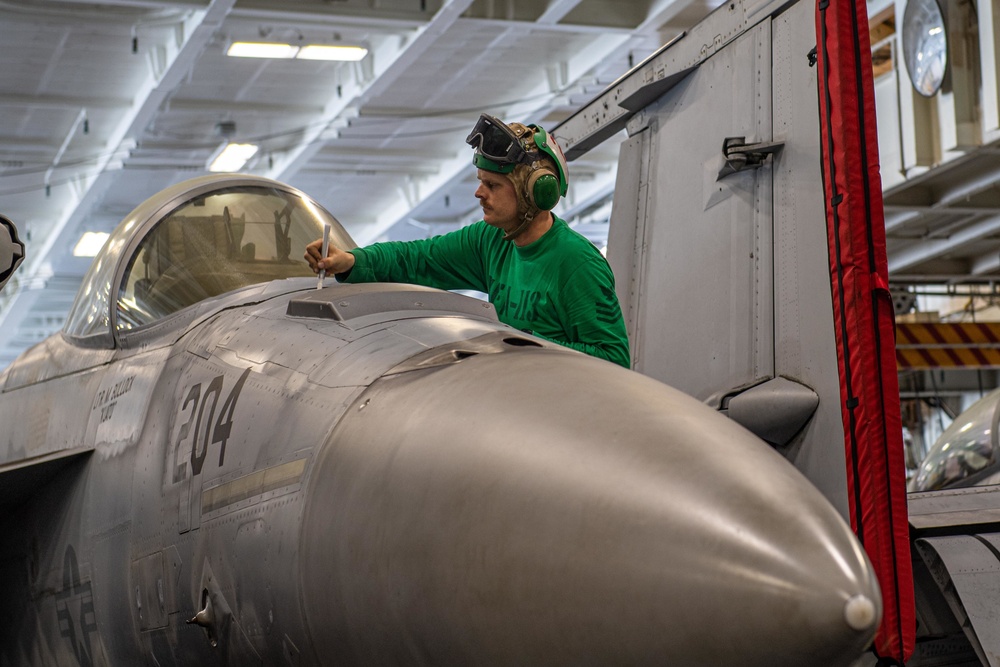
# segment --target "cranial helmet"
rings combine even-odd
[[[540,210],[550,211],[567,192],[568,184],[566,160],[560,147],[544,129],[537,125],[507,124],[488,114],[483,114],[465,141],[476,149],[473,159],[475,167],[488,171],[504,174],[513,182],[518,195],[520,212],[525,216],[533,216]]]

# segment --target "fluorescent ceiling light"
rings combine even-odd
[[[79,257],[95,257],[104,245],[109,236],[109,233],[99,232],[85,232],[80,239],[74,248],[73,255]]]
[[[361,61],[368,53],[367,49],[356,46],[307,45],[300,49],[300,50],[295,58],[309,60],[346,61]]]
[[[257,58],[286,59],[296,58],[306,60],[341,61],[361,61],[367,54],[369,50],[358,46],[330,45],[320,45],[312,44],[301,47],[288,44],[274,43],[234,42],[227,51],[227,56]]]
[[[241,170],[246,163],[258,150],[258,146],[251,144],[237,144],[229,143],[222,151],[211,163],[208,168],[211,172],[235,172]]]
[[[227,51],[227,55],[237,57],[287,59],[294,58],[298,52],[300,48],[288,44],[272,43],[234,42]]]

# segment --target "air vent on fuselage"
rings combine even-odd
[[[449,292],[416,286],[391,283],[373,283],[357,285],[336,285],[290,300],[285,313],[291,317],[333,320],[344,323],[366,318],[396,319],[434,315],[449,315],[468,316],[497,321],[493,305],[481,300]]]
[[[389,371],[386,375],[449,365],[483,354],[494,354],[506,352],[512,352],[516,349],[531,347],[544,348],[544,344],[536,340],[511,335],[503,330],[462,341],[454,341],[414,356]]]

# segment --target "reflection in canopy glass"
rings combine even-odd
[[[130,259],[117,298],[117,328],[121,331],[146,325],[203,300],[246,286],[284,278],[313,276],[303,257],[306,245],[322,235],[323,223],[332,221],[328,213],[289,192],[256,187],[242,187],[217,191],[185,203],[165,217],[146,236]],[[350,247],[350,242],[339,234],[341,227],[334,221],[333,242],[341,247]]]
[[[301,193],[278,182],[255,176],[226,174],[200,177],[176,184],[141,203],[116,228],[86,274],[63,328],[64,334],[93,347],[114,347],[112,322],[120,333],[150,324],[201,301],[243,287],[291,277],[313,275],[303,257],[306,245],[322,236],[324,225],[331,227],[331,242],[346,250],[356,246],[335,217]]]
[[[995,442],[1000,403],[1000,388],[984,397],[956,418],[932,447],[911,484],[911,491],[927,491],[963,485],[976,481],[993,468],[996,461],[996,451]]]

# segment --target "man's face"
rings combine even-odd
[[[476,198],[480,201],[483,211],[483,218],[486,223],[506,231],[511,231],[518,226],[517,209],[517,197],[513,183],[505,175],[479,169],[478,176],[480,183],[475,193]]]

